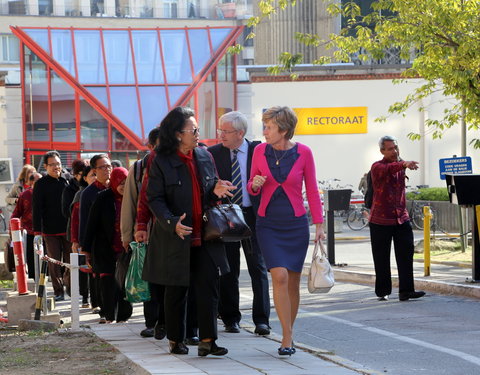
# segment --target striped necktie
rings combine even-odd
[[[240,166],[238,160],[237,155],[239,151],[237,149],[233,150],[232,169],[232,184],[238,188],[234,191],[234,195],[232,198],[232,203],[240,205],[242,205],[242,183]]]

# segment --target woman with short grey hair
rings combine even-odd
[[[308,202],[316,228],[315,241],[324,240],[322,205],[319,194],[313,156],[309,147],[291,140],[295,131],[297,116],[289,107],[272,107],[263,114],[265,143],[259,145],[255,148],[252,161],[251,176],[247,187],[250,194],[261,196],[256,228],[258,243],[264,257],[267,268],[271,274],[275,306],[282,328],[282,342],[278,351],[278,355],[291,355],[295,353],[293,342],[293,327],[299,307],[300,295],[299,290],[301,273],[309,244],[310,237],[308,220],[303,202],[302,188],[305,183]]]

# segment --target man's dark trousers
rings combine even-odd
[[[413,267],[414,239],[412,227],[410,221],[408,221],[400,225],[381,225],[370,223],[370,232],[373,258],[374,262],[376,278],[375,287],[375,292],[378,297],[390,295],[392,291],[392,286],[390,264],[391,244],[393,239],[395,255],[397,265],[399,281],[399,293],[414,292]]]
[[[70,263],[71,243],[67,240],[65,235],[52,235],[43,237],[45,242],[47,255],[52,258],[66,263]],[[63,286],[70,286],[70,272],[68,268],[65,268],[64,272],[62,272],[62,267],[49,261],[48,264],[48,269],[54,291],[54,296],[60,296],[64,294]]]
[[[257,243],[255,230],[255,215],[253,207],[243,208],[245,218],[247,223],[253,230],[253,235],[250,240],[242,241],[242,245],[252,283],[253,297],[254,295],[252,316],[255,324],[269,324],[270,306],[268,280],[266,268],[264,260]],[[219,314],[226,325],[240,322],[241,316],[239,305],[239,285],[240,263],[240,242],[226,243],[226,251],[231,272],[220,277],[220,291]]]

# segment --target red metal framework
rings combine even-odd
[[[113,151],[112,138],[112,126],[138,150],[144,150],[143,139],[146,138],[143,111],[140,95],[140,87],[155,86],[164,87],[166,108],[169,110],[177,105],[185,105],[193,98],[195,110],[198,111],[198,99],[197,91],[200,86],[214,70],[221,59],[227,52],[227,48],[234,43],[242,31],[243,27],[229,27],[230,31],[215,51],[213,47],[210,30],[223,28],[205,28],[157,29],[105,28],[90,29],[76,28],[25,28],[12,26],[11,30],[20,39],[22,54],[21,60],[22,78],[22,98],[24,103],[29,99],[25,97],[25,47],[29,48],[46,66],[46,73],[48,93],[48,112],[49,142],[43,141],[28,141],[26,131],[26,120],[25,105],[22,105],[24,144],[26,150],[43,149],[75,150],[81,152],[89,150],[82,150],[81,137],[80,98],[84,100],[107,121],[108,137],[108,150],[97,151]],[[52,71],[74,90],[76,133],[75,142],[61,142],[55,141],[53,136],[54,126],[52,115]],[[104,72],[105,76],[105,84],[83,84],[79,82],[79,73],[74,32],[78,30],[92,30],[99,31]],[[104,42],[104,33],[108,30],[127,30],[134,78],[134,84],[113,84],[109,82],[107,61]],[[136,30],[147,30],[156,32],[159,46],[160,61],[163,78],[163,84],[139,83],[132,32]],[[184,30],[192,82],[188,83],[168,82],[164,48],[160,34],[162,30]],[[111,92],[110,87],[125,86],[135,87],[136,97],[135,103],[138,107],[139,124],[142,134],[136,134],[116,116],[112,108]],[[74,70],[72,74],[53,57],[52,30],[69,30],[71,38]],[[202,29],[207,30],[208,42],[211,57],[200,72],[195,75],[195,69],[188,30]],[[32,29],[39,30],[47,30],[49,51],[45,50],[28,35],[27,31]],[[107,97],[108,109],[96,96],[92,94],[86,86],[96,86],[105,87]],[[173,104],[168,87],[179,86],[189,86]],[[213,74],[216,93],[218,84],[217,75]],[[218,100],[215,100],[215,113],[217,113]],[[236,93],[234,92],[235,102],[232,107],[236,107]]]

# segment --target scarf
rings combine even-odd
[[[120,221],[122,200],[123,196],[117,190],[119,185],[126,179],[128,174],[128,170],[122,167],[114,168],[111,174],[110,181],[110,187],[114,195],[115,211],[115,227],[113,244],[113,248],[117,257],[124,249],[121,240]]]
[[[199,183],[199,179],[197,170],[196,165],[193,159],[193,151],[189,151],[187,155],[184,154],[177,149],[177,154],[182,162],[187,166],[191,178],[192,184],[192,224],[191,245],[192,247],[201,245],[201,236],[202,214],[202,197],[201,188]]]

